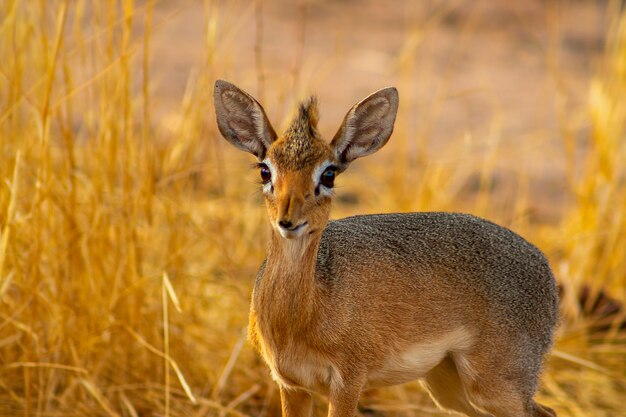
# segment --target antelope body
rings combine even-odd
[[[258,101],[226,81],[216,81],[214,97],[218,126],[226,140],[257,157],[272,230],[266,259],[257,275],[250,314],[249,337],[267,363],[280,388],[283,416],[308,416],[311,412],[311,391],[329,395],[329,417],[349,417],[355,414],[359,396],[364,389],[397,384],[420,378],[440,407],[472,416],[519,417],[556,416],[552,410],[533,401],[544,356],[551,346],[558,315],[558,299],[554,278],[546,259],[538,249],[508,229],[471,215],[451,213],[416,213],[357,216],[328,222],[334,178],[355,159],[379,150],[391,137],[399,100],[395,88],[382,89],[356,104],[348,113],[330,145],[322,140],[317,130],[318,113],[315,99],[302,103],[295,118],[282,136],[276,134]]]

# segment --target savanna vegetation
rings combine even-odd
[[[231,80],[259,97],[276,126],[286,119],[296,100],[322,85],[344,88],[333,74],[350,59],[345,48],[328,49],[326,57],[313,65],[307,58],[305,34],[316,30],[309,22],[322,1],[304,1],[294,6],[293,33],[298,49],[283,51],[289,63],[278,70],[266,57],[274,40],[264,36],[264,2],[173,2],[167,1],[3,0],[0,9],[0,416],[273,416],[279,412],[278,392],[265,366],[246,342],[247,309],[254,276],[263,257],[268,225],[249,156],[231,149],[220,136],[214,121],[212,90],[216,77]],[[566,85],[569,68],[559,65],[558,14],[591,2],[556,2],[545,25],[554,36],[536,42],[545,47],[545,71],[556,88],[539,111],[548,114],[553,128],[510,137],[507,120],[491,102],[487,126],[461,132],[435,129],[448,101],[470,92],[441,89],[427,100],[414,95],[423,50],[418,46],[442,24],[457,25],[461,44],[477,28],[464,2],[423,2],[427,17],[406,28],[399,49],[388,50],[391,63],[375,81],[397,85],[402,99],[394,136],[381,154],[358,163],[340,178],[333,218],[359,213],[429,210],[454,210],[474,213],[512,228],[546,252],[561,283],[563,320],[542,380],[538,399],[564,416],[618,417],[626,414],[626,178],[626,16],[618,1],[602,2],[603,42],[589,77],[579,80],[580,100],[571,100]],[[162,30],[176,23],[178,8],[193,7],[201,17],[201,36],[192,43],[201,57],[193,68],[182,68],[186,80],[174,105],[162,106],[168,81],[159,69],[171,58],[154,40]],[[365,416],[441,415],[417,382],[369,393],[363,398],[360,409]],[[381,86],[360,76],[364,91],[346,94],[337,113],[320,93],[323,130],[331,137],[349,105]],[[238,45],[237,34],[252,27],[250,42]],[[544,193],[553,177],[563,178],[562,187]],[[527,87],[512,81],[510,87],[523,97]],[[335,28],[338,38],[349,35],[350,25]],[[248,67],[237,66],[239,53],[250,57]],[[442,78],[464,68],[442,68]],[[322,416],[324,400],[319,400],[315,411]],[[479,69],[489,79],[490,67]],[[183,42],[169,47],[186,50]]]

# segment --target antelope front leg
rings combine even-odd
[[[359,378],[350,381],[350,383],[340,387],[331,387],[329,395],[329,406],[328,417],[353,417],[356,415],[356,411],[361,392],[364,385],[364,378]]]
[[[310,417],[311,413],[312,399],[310,394],[304,391],[295,389],[286,389],[280,386],[281,405],[283,417]]]

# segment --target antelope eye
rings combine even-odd
[[[328,188],[332,188],[334,185],[335,175],[335,170],[332,168],[327,168],[323,173],[321,176],[320,183],[324,186]]]
[[[263,183],[264,184],[268,183],[271,179],[271,173],[268,167],[264,164],[263,163],[260,167],[260,173],[261,179]]]

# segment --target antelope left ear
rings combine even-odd
[[[386,144],[392,133],[398,107],[399,99],[397,88],[388,87],[374,93],[352,107],[345,117],[339,130],[331,142],[331,147],[333,148],[341,171],[345,170],[352,161],[375,152]]]
[[[219,80],[215,82],[214,99],[218,128],[225,139],[238,148],[256,156],[259,161],[263,160],[267,151],[277,136],[268,119],[261,105],[250,95],[229,82]]]

